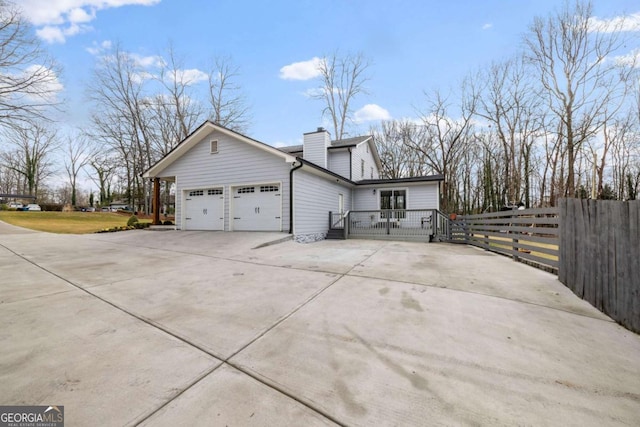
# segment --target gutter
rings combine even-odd
[[[301,168],[304,165],[301,161],[297,166],[293,167],[290,171],[290,178],[289,182],[290,186],[290,191],[289,195],[290,199],[289,208],[289,213],[290,221],[289,234],[293,234],[293,228],[294,222],[293,213],[294,189],[293,174],[296,170]]]

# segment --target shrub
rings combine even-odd
[[[139,221],[136,215],[131,215],[128,220],[127,222],[127,226],[135,226]]]
[[[173,222],[170,220],[165,220],[163,223],[163,225],[173,225]]]
[[[0,204],[0,211],[9,210],[9,209],[8,205],[4,204]]]

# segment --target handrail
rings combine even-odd
[[[349,214],[350,211],[348,210],[342,214],[337,221],[336,221],[332,224],[331,224],[330,228],[333,228],[341,222],[346,219]]]

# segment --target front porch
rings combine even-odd
[[[450,236],[449,225],[449,220],[443,213],[436,209],[383,209],[381,210],[370,210],[348,211],[344,213],[329,212],[329,230],[326,238],[341,239],[354,238],[388,240],[417,241],[429,242],[434,241],[448,241]]]

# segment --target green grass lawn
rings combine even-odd
[[[108,228],[120,226],[126,226],[129,216],[115,213],[95,212],[45,212],[13,211],[0,211],[0,220],[10,224],[30,229],[47,232],[65,234],[84,234],[91,233]],[[139,222],[151,222],[143,219]]]

